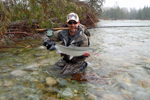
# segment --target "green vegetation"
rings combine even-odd
[[[114,8],[109,8],[102,11],[100,18],[109,19],[137,19],[150,20],[150,7],[145,7],[141,9],[137,10],[132,8],[132,10],[131,8],[129,12],[128,9],[124,8],[116,7],[112,7]]]
[[[39,28],[46,28],[61,27],[66,21],[66,17],[68,13],[73,12],[77,13],[79,16],[82,24],[84,24],[87,26],[93,26],[96,21],[97,23],[98,19],[96,15],[97,15],[97,11],[94,9],[90,8],[90,6],[89,4],[84,2],[80,2],[79,0],[2,0],[4,1],[0,1],[0,34],[2,34],[2,32],[7,32],[7,28],[9,27],[12,22],[18,22],[24,20],[26,20],[26,23],[23,23],[28,26],[26,27],[30,27],[37,28],[32,26],[35,24],[33,23],[37,22]],[[99,0],[97,1],[101,1],[101,5],[98,5],[100,6],[95,8],[101,9],[100,8],[102,4],[103,0]],[[95,3],[97,3],[93,1],[94,0],[91,0]],[[95,6],[94,4],[93,6]]]
[[[40,33],[42,34],[46,31],[39,31],[35,29],[48,29],[62,27],[66,22],[66,17],[70,12],[74,12],[78,14],[80,19],[80,22],[86,26],[95,26],[95,23],[99,21],[98,17],[97,16],[101,11],[101,4],[102,6],[104,0],[85,0],[81,2],[80,0],[1,0],[0,3],[0,52],[4,50],[4,48],[23,48],[20,52],[25,49],[28,48],[34,47],[40,44],[41,44],[41,35],[37,34]],[[8,43],[12,41],[12,43],[16,43],[13,45]],[[35,39],[39,41],[39,43],[35,42]],[[28,40],[31,39],[27,37],[32,37],[32,40]],[[98,5],[95,4],[98,3]],[[21,40],[26,40],[24,41]],[[27,45],[24,44],[29,44]]]

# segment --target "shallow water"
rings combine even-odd
[[[88,67],[86,71],[98,74],[103,80],[94,80],[91,82],[80,82],[73,80],[69,80],[72,76],[63,76],[59,74],[60,70],[59,68],[55,68],[54,64],[62,57],[54,51],[51,52],[40,46],[35,48],[32,48],[24,50],[20,53],[18,53],[19,49],[12,49],[7,52],[6,51],[0,54],[0,100],[8,99],[9,100],[39,100],[43,98],[53,97],[53,99],[56,98],[64,100],[69,100],[76,96],[82,97],[82,99],[89,100],[92,98],[95,100],[149,100],[150,96],[150,42],[150,27],[118,27],[114,28],[104,28],[90,29],[91,34],[92,34],[90,39],[91,43],[91,47],[98,49],[94,52],[91,52],[91,56],[87,59]],[[150,25],[150,21],[146,20],[102,20],[96,25],[101,26],[113,26],[145,25]],[[47,86],[45,81],[46,77],[52,77],[57,80],[61,80],[65,81],[64,85],[56,84],[58,85],[51,87]],[[24,74],[21,76],[14,75],[12,72],[17,70],[21,70]],[[52,90],[47,92],[46,88],[54,88],[53,93]],[[70,89],[72,94],[65,92]]]

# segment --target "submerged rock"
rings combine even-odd
[[[117,95],[113,94],[103,94],[103,98],[100,100],[124,100],[122,97],[122,96],[115,94]]]
[[[57,81],[60,87],[61,85],[62,87],[68,85],[69,84],[67,80],[65,79],[57,79]]]
[[[31,94],[29,95],[27,100],[40,100],[38,95],[35,95]]]
[[[45,89],[45,85],[41,83],[37,83],[36,86],[37,88],[41,90]]]
[[[132,96],[127,94],[122,94],[122,96],[128,100],[133,100]]]
[[[138,91],[133,94],[133,99],[136,100],[150,100],[150,96],[149,93],[147,93],[140,91]]]
[[[74,75],[73,74],[73,79],[79,81],[87,81],[91,83],[98,84],[96,83],[101,84],[108,84],[108,83],[105,79],[100,77],[100,76],[95,73],[78,73]]]
[[[146,88],[150,88],[150,79],[140,79],[137,81],[137,85],[138,84],[142,87]]]
[[[75,96],[70,100],[85,100],[83,97]]]
[[[47,85],[52,86],[56,85],[57,83],[57,82],[54,78],[50,77],[47,77],[46,80]]]
[[[44,91],[48,93],[52,93],[57,92],[58,89],[57,89],[53,87],[47,87],[49,88],[45,88]]]
[[[72,97],[74,93],[70,88],[66,88],[63,92],[62,94],[63,96]]]
[[[150,69],[150,65],[148,64],[146,64],[145,68]]]
[[[97,97],[95,96],[96,95],[90,94],[88,98],[88,100],[96,100]]]
[[[40,46],[37,48],[35,49],[40,51],[41,50],[45,50],[46,49],[45,46]]]
[[[39,99],[42,100],[61,100],[53,97],[48,97],[46,98]]]
[[[28,71],[37,71],[39,66],[40,65],[34,64],[29,66],[28,66],[23,70]]]
[[[74,75],[73,78],[75,80],[80,81],[84,81],[97,80],[101,79],[101,77],[94,73],[78,73]]]
[[[12,71],[10,74],[16,77],[20,77],[26,75],[28,73],[26,71],[18,70],[14,70],[16,71]]]
[[[7,81],[9,82],[6,82],[5,81],[4,86],[9,87],[7,86],[12,86],[14,83],[11,81]]]

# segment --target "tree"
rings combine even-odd
[[[137,10],[134,8],[130,8],[130,10],[129,12],[127,8],[125,8],[115,7],[117,6],[109,8],[103,10],[101,16],[99,17],[104,18],[108,18],[123,19],[148,19],[149,21],[150,17],[150,7],[145,7],[142,9]]]
[[[81,0],[83,1],[88,4],[89,4],[91,8],[92,8],[98,12],[101,12],[101,7],[103,4],[105,0]]]

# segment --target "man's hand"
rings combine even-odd
[[[86,52],[82,55],[86,57],[90,56],[90,53]]]
[[[43,45],[47,47],[48,48],[46,49],[51,51],[56,49],[55,46],[56,43],[52,41],[48,40],[46,41],[45,42],[44,40]]]

